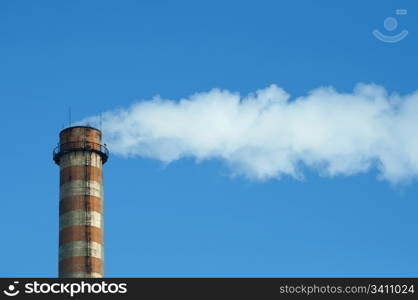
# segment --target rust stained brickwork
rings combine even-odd
[[[64,129],[60,134],[60,144],[54,152],[54,160],[60,167],[60,192],[59,219],[60,223],[59,242],[59,277],[82,277],[87,278],[104,276],[103,214],[103,191],[102,168],[108,157],[107,149],[102,144],[101,131],[88,126],[76,126]]]

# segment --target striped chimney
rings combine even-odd
[[[87,126],[73,126],[60,131],[60,142],[53,155],[54,160],[60,167],[60,194],[59,217],[59,277],[80,278],[104,277],[103,219],[103,192],[102,165],[108,160],[108,152],[105,146],[101,144],[101,131],[95,128]]]

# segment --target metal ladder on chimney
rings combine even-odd
[[[93,255],[91,246],[91,228],[92,222],[91,207],[89,199],[90,191],[90,179],[91,175],[89,171],[91,164],[91,159],[92,153],[87,150],[88,146],[86,128],[84,130],[83,144],[84,143],[83,151],[84,159],[84,175],[83,179],[84,185],[84,197],[85,221],[85,237],[87,245],[86,254],[85,265],[86,271],[90,276],[92,272],[92,255]]]

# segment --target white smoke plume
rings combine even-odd
[[[383,87],[372,84],[358,84],[351,93],[340,93],[331,87],[318,88],[301,97],[292,100],[284,90],[274,84],[244,97],[226,90],[214,89],[208,92],[194,94],[187,98],[177,101],[156,97],[147,101],[140,101],[127,108],[107,112],[102,115],[102,129],[111,153],[131,157],[138,156],[156,159],[167,163],[186,157],[193,157],[198,161],[210,159],[220,159],[227,163],[233,175],[241,175],[258,180],[288,176],[299,179],[303,178],[303,168],[313,168],[323,176],[353,175],[377,168],[380,178],[396,183],[408,181],[418,175],[418,91],[409,95],[388,94]],[[81,122],[98,125],[99,117],[95,116]]]

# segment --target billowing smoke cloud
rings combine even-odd
[[[306,96],[291,100],[288,94],[275,84],[244,97],[226,90],[214,89],[208,92],[198,93],[177,101],[156,97],[148,101],[140,101],[127,108],[104,113],[102,127],[107,143],[113,154],[132,157],[139,156],[160,160],[167,163],[186,157],[192,157],[199,161],[209,159],[220,159],[227,163],[233,175],[243,175],[251,179],[279,178],[283,175],[301,179],[305,167],[316,169],[323,176],[350,175],[366,172],[372,168],[379,169],[379,177],[395,183],[411,179],[418,174],[418,92],[405,96],[389,95],[383,87],[375,85],[358,84],[352,93],[340,93],[330,87],[315,89]],[[98,116],[83,120],[91,124],[98,124]]]

